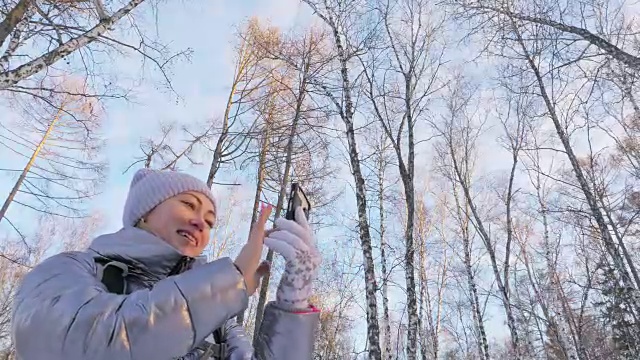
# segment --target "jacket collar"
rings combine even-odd
[[[96,257],[121,262],[129,266],[131,273],[137,273],[141,276],[155,278],[149,280],[158,280],[187,270],[195,263],[205,263],[205,257],[192,258],[181,254],[173,247],[160,238],[144,230],[134,227],[125,227],[114,233],[101,235],[94,239],[88,249]]]

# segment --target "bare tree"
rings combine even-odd
[[[358,306],[356,302],[358,292],[356,284],[357,280],[357,274],[349,272],[348,267],[352,266],[353,258],[344,260],[328,255],[321,275],[317,282],[315,295],[312,301],[326,310],[326,314],[321,316],[319,329],[315,345],[313,358],[319,360],[340,359],[352,359],[353,345],[353,335],[350,330],[357,319],[353,315]]]
[[[584,168],[571,145],[569,135],[561,122],[551,96],[547,91],[547,85],[538,65],[525,42],[522,33],[522,29],[512,20],[511,30],[515,36],[516,42],[534,77],[538,90],[548,112],[549,117],[554,125],[557,135],[562,144],[565,153],[570,163],[573,173],[588,207],[590,215],[595,222],[612,265],[624,286],[631,290],[634,295],[628,300],[635,311],[639,310],[635,294],[638,290],[640,279],[634,265],[633,261],[628,255],[622,239],[614,239],[593,189],[589,184]]]
[[[535,128],[535,124],[532,120],[527,125],[530,138],[524,152],[528,177],[534,190],[531,196],[535,197],[534,213],[529,216],[542,224],[541,243],[525,239],[532,237],[522,235],[518,231],[520,246],[525,267],[535,296],[535,300],[540,308],[547,323],[546,334],[554,344],[554,350],[555,356],[562,356],[567,359],[588,359],[583,343],[578,334],[578,327],[571,308],[571,304],[565,295],[558,270],[559,260],[559,243],[552,238],[552,226],[549,207],[551,187],[549,179],[546,175],[552,172],[543,170],[541,150],[543,146],[538,139],[539,129]],[[528,253],[537,251],[542,250],[543,267],[545,276],[540,280],[536,275],[536,270],[531,268]]]
[[[244,244],[240,238],[240,234],[243,229],[241,228],[242,220],[247,219],[250,213],[241,202],[241,194],[243,189],[236,186],[220,196],[219,203],[224,205],[216,215],[216,221],[211,231],[211,239],[205,253],[209,259],[214,260],[222,257],[231,255],[232,252],[240,249],[239,244]]]
[[[180,129],[182,134],[189,138],[176,140],[178,129],[176,122],[161,125],[160,132],[157,136],[151,136],[141,139],[140,148],[142,155],[135,158],[133,162],[124,170],[124,173],[136,165],[142,163],[144,168],[154,168],[162,170],[179,170],[181,164],[185,162],[191,165],[201,165],[202,161],[198,159],[199,153],[208,150],[207,144],[213,136],[211,127],[207,127],[197,123],[193,123],[181,126]]]
[[[519,21],[533,23],[554,29],[578,40],[584,41],[616,60],[635,71],[640,70],[640,57],[634,55],[620,47],[626,42],[633,46],[635,42],[627,40],[637,37],[637,30],[632,22],[624,19],[624,3],[611,4],[613,8],[607,8],[610,4],[604,4],[598,1],[588,1],[580,6],[572,5],[565,7],[559,2],[551,2],[538,4],[527,9],[526,7],[520,8],[514,1],[498,1],[456,0],[466,11],[473,13],[466,16],[490,16],[501,15]],[[580,20],[598,16],[603,13],[612,14],[618,14],[619,18],[607,19],[612,21],[603,22],[595,21],[596,28],[591,31],[584,27],[584,20],[577,27],[566,20],[576,18]],[[533,15],[528,14],[527,11],[532,11]]]
[[[2,243],[3,245],[0,251],[8,257],[0,259],[0,342],[3,353],[11,352],[13,348],[11,341],[11,311],[13,304],[13,298],[20,280],[29,269],[27,266],[21,265],[7,259],[9,258],[26,260],[29,256],[27,251],[20,241],[12,241],[9,239],[4,239]]]
[[[371,58],[368,64],[364,64],[364,71],[367,82],[365,93],[372,104],[374,116],[380,123],[390,141],[396,154],[398,167],[403,186],[407,210],[406,214],[405,245],[405,276],[407,296],[408,328],[406,353],[409,359],[414,359],[418,352],[418,316],[414,262],[415,258],[414,233],[415,203],[415,156],[416,146],[421,140],[415,138],[415,130],[426,111],[429,98],[440,86],[438,77],[442,61],[442,51],[436,42],[441,33],[442,21],[433,11],[428,1],[414,0],[405,2],[380,1],[375,8],[384,23],[385,38],[384,43],[386,48],[380,55],[369,51]]]
[[[481,127],[476,128],[471,123],[473,115],[469,113],[469,103],[473,95],[473,89],[460,78],[450,86],[450,94],[447,99],[447,114],[441,124],[434,124],[435,129],[441,134],[444,144],[448,150],[456,180],[460,186],[464,199],[469,207],[474,226],[487,251],[501,301],[505,311],[511,336],[511,342],[514,358],[520,360],[523,356],[516,322],[508,288],[509,284],[500,272],[500,267],[496,253],[495,240],[490,236],[471,192],[471,186],[463,171],[463,165],[467,160],[469,156],[473,156],[472,152],[476,139],[481,133]],[[505,252],[505,258],[508,263],[510,254]]]
[[[340,231],[321,232],[320,246],[325,258],[312,301],[323,309],[313,357],[317,359],[538,359],[559,360],[636,359],[640,348],[639,255],[640,245],[640,107],[638,99],[638,29],[624,1],[587,0],[579,2],[544,0],[529,3],[506,0],[447,0],[443,7],[425,0],[304,0],[320,23],[285,32],[253,18],[239,24],[235,37],[235,66],[220,114],[184,125],[161,124],[156,134],[141,140],[141,152],[132,165],[171,170],[206,163],[208,185],[236,185],[223,201],[207,255],[212,258],[228,255],[245,232],[243,219],[255,221],[261,201],[276,205],[275,217],[282,216],[291,181],[300,182],[312,200],[314,228],[340,227]],[[71,136],[49,109],[55,109],[77,129],[71,139],[99,139],[97,126],[59,104],[59,99],[82,97],[97,115],[102,97],[128,96],[98,64],[101,57],[136,52],[162,71],[187,52],[172,58],[171,51],[135,28],[137,15],[125,14],[120,21],[97,35],[92,31],[112,18],[112,3],[95,0],[34,3],[30,0],[0,0],[0,85],[9,106],[29,112],[22,129],[2,122],[0,145],[32,164],[4,170],[21,184],[13,200],[68,217],[42,217],[37,224],[38,234],[7,238],[0,253],[0,338],[7,346],[0,358],[14,357],[5,329],[14,273],[23,272],[52,252],[74,247],[93,230],[82,228],[88,200],[75,199],[50,184],[37,183],[46,196],[26,184],[41,176],[57,179],[39,167],[82,179],[99,153],[97,145],[91,159],[67,151],[49,152],[52,144],[68,146],[73,143],[56,141],[56,130]],[[262,320],[262,308],[275,289],[269,277],[239,319],[251,337]],[[72,72],[91,79],[88,85],[72,91],[52,81],[58,76]],[[121,42],[123,30],[142,40],[140,46]],[[354,209],[342,202],[342,191],[353,188]],[[281,271],[281,259],[268,253],[274,277]],[[96,38],[69,50],[69,44],[88,33]],[[33,65],[43,67],[22,77],[15,75]],[[345,186],[339,178],[348,169],[353,179]],[[34,97],[50,111],[31,109]],[[91,141],[72,147],[94,149]],[[19,205],[9,203],[9,218]],[[59,51],[71,51],[60,62]],[[356,332],[366,324],[366,337]],[[68,232],[67,243],[57,239]],[[39,195],[46,205],[25,191]],[[27,124],[38,132],[26,133]]]
[[[140,27],[137,27],[131,12],[145,1],[135,0],[127,2],[117,9],[107,9],[102,0],[82,1],[51,1],[39,2],[28,0],[6,1],[1,4],[4,18],[0,23],[0,44],[7,44],[0,55],[0,90],[37,96],[43,80],[52,75],[58,76],[69,73],[84,74],[95,92],[86,94],[92,96],[124,96],[125,92],[111,92],[114,82],[101,76],[96,69],[98,62],[94,60],[101,56],[99,52],[111,50],[117,53],[130,52],[139,54],[146,62],[152,63],[161,73],[171,89],[167,69],[178,58],[189,55],[189,50],[175,54],[170,52],[168,48],[140,31]],[[128,43],[112,35],[117,29],[124,33],[138,35],[138,42]],[[55,70],[49,68],[64,58],[69,69],[65,71],[62,66]],[[126,30],[124,20],[128,16],[130,20],[130,28]]]
[[[590,54],[584,49],[569,49],[562,51],[554,50],[565,45],[574,46],[571,40],[556,35],[569,30],[549,21],[541,21],[540,18],[523,16],[513,9],[513,4],[507,3],[501,7],[483,5],[479,7],[473,4],[462,4],[467,8],[479,10],[489,10],[489,15],[486,11],[472,12],[466,16],[477,16],[489,19],[485,28],[502,29],[496,45],[506,57],[513,55],[527,65],[527,69],[517,69],[522,74],[528,74],[540,96],[539,98],[544,104],[579,187],[588,207],[588,212],[593,218],[599,231],[613,266],[619,274],[621,281],[628,287],[637,291],[640,278],[631,260],[623,249],[624,243],[616,240],[611,233],[601,208],[570,140],[570,134],[563,120],[562,112],[554,102],[560,94],[565,94],[566,92],[555,93],[558,82],[549,83],[550,80],[557,80],[561,74],[568,73],[564,65],[586,61]],[[598,46],[626,65],[633,67],[634,61],[609,43],[598,40]],[[593,16],[597,17],[601,8],[597,2],[587,4],[585,11],[581,13],[571,6],[566,11],[568,17]],[[582,104],[590,99],[589,94],[582,100],[583,92],[576,92],[570,97],[580,101],[576,104]],[[607,19],[600,17],[598,21],[610,22],[620,30],[621,22],[615,18]],[[576,79],[575,76],[564,80],[565,84]],[[623,38],[628,35],[624,32],[617,33]],[[582,35],[588,36],[592,33],[585,30]],[[497,12],[498,16],[491,17],[491,13]],[[567,121],[575,121],[570,116]],[[556,6],[551,2],[550,7]],[[549,68],[549,72],[543,68]]]
[[[289,183],[296,156],[313,151],[312,147],[301,141],[300,137],[304,130],[308,119],[313,116],[313,108],[309,106],[309,83],[318,65],[318,55],[317,46],[322,40],[323,34],[313,31],[303,34],[300,38],[284,43],[282,47],[272,54],[281,61],[279,71],[274,71],[272,75],[273,86],[279,90],[273,94],[276,98],[276,106],[282,105],[280,120],[277,124],[269,124],[275,127],[274,131],[269,135],[274,136],[270,142],[271,147],[267,161],[267,170],[270,163],[274,165],[271,169],[271,177],[277,185],[271,189],[278,194],[275,210],[275,218],[279,218],[290,188]],[[262,279],[256,314],[255,326],[259,327],[261,322],[270,280],[269,274]],[[267,261],[273,261],[273,251],[269,250],[266,257]],[[316,174],[318,179],[323,179],[327,177]],[[266,181],[264,188],[268,188],[270,182]]]
[[[370,35],[364,27],[365,33],[356,34],[357,29],[361,24],[362,9],[365,4],[359,1],[324,1],[304,0],[314,12],[329,28],[333,38],[336,69],[329,73],[323,78],[314,78],[314,86],[328,99],[344,125],[344,132],[347,139],[350,168],[354,178],[356,198],[358,213],[358,228],[364,264],[367,306],[366,310],[367,324],[368,355],[370,359],[381,359],[376,291],[377,283],[375,276],[375,267],[373,259],[370,228],[367,211],[367,200],[365,183],[360,161],[355,131],[356,127],[354,120],[355,106],[352,90],[354,89],[350,71],[354,57],[368,44]],[[326,76],[332,76],[338,85],[329,83]]]
[[[95,99],[89,99],[81,95],[73,96],[62,94],[47,94],[47,102],[33,101],[28,104],[22,104],[22,117],[13,125],[3,123],[4,135],[0,135],[0,144],[19,157],[27,159],[25,166],[22,170],[7,168],[1,170],[13,174],[20,174],[12,190],[7,197],[0,212],[0,218],[12,225],[6,213],[12,203],[25,208],[63,217],[83,217],[86,213],[86,202],[97,194],[105,177],[106,163],[100,153],[103,143],[99,130],[101,115]],[[83,93],[72,88],[84,88],[82,84],[67,78],[65,88],[79,94]]]
[[[453,203],[449,208],[450,217],[456,230],[452,236],[462,239],[462,262],[464,269],[465,286],[472,319],[471,329],[473,332],[476,351],[480,359],[490,360],[489,341],[485,325],[484,307],[482,303],[478,283],[479,277],[475,267],[477,260],[473,257],[473,243],[474,235],[471,210],[470,206],[465,199],[459,182],[458,173],[455,169],[450,155],[451,149],[447,146],[446,141],[437,143],[435,148],[436,154],[436,168],[438,172],[446,181],[446,189],[452,193]],[[475,162],[474,147],[471,141],[475,136],[472,129],[463,127],[467,132],[464,139],[458,139],[454,148],[457,153],[459,172],[467,185],[472,183]],[[462,318],[462,306],[457,301],[454,305],[458,318]],[[447,231],[444,224],[437,227],[441,237],[446,238]],[[455,244],[450,244],[455,248]],[[463,352],[468,353],[468,349]],[[463,327],[463,331],[467,330]]]
[[[563,200],[555,204],[551,201],[538,204],[539,214],[544,220],[541,231],[547,253],[540,256],[548,278],[541,280],[535,278],[536,270],[531,270],[529,289],[518,287],[519,294],[548,295],[542,314],[547,323],[547,335],[554,337],[554,348],[569,358],[588,358],[589,354],[580,338],[580,316],[573,316],[572,306],[579,306],[582,312],[591,301],[603,308],[619,309],[603,317],[612,319],[613,338],[630,351],[625,356],[637,351],[637,303],[638,279],[634,251],[628,251],[636,246],[637,240],[623,235],[628,228],[621,210],[632,190],[634,167],[632,124],[636,113],[634,85],[638,58],[629,50],[638,42],[634,25],[623,16],[626,4],[591,1],[567,4],[550,0],[528,5],[510,1],[456,1],[461,19],[470,20],[473,35],[483,35],[483,51],[502,65],[500,75],[509,85],[505,92],[525,97],[537,106],[527,117],[527,122],[538,123],[545,119],[549,122],[541,127],[553,131],[554,139],[543,145],[535,144],[536,149],[545,153],[545,161],[566,162],[568,168],[553,172],[536,170],[544,177],[556,183],[559,190],[556,195]],[[562,273],[557,267],[552,238],[573,240],[562,227],[557,228],[554,236],[549,236],[552,218],[588,239],[597,258],[594,265],[590,263],[590,272],[598,271],[598,275],[574,274],[569,271],[571,277],[591,279],[580,303],[573,302],[567,292],[580,292],[577,288],[562,286]],[[613,162],[607,160],[612,154],[601,140],[602,133],[608,135],[617,147]],[[522,249],[521,256],[527,272],[534,262],[528,249]],[[633,210],[628,216],[635,218]]]
[[[612,64],[606,64],[602,71],[603,75],[599,77],[599,87],[593,89],[602,95],[606,94],[614,98],[620,99],[621,103],[608,101],[602,96],[600,103],[606,118],[613,119],[613,124],[609,121],[598,121],[601,116],[591,118],[591,123],[613,140],[616,146],[616,151],[613,155],[615,165],[628,174],[635,183],[640,179],[640,144],[638,140],[640,131],[640,104],[637,99],[638,87],[638,75],[634,72]]]
[[[424,180],[421,187],[416,190],[416,241],[418,252],[418,264],[417,269],[419,276],[418,296],[420,353],[423,360],[431,358],[438,359],[441,353],[440,336],[444,311],[443,305],[450,263],[448,246],[446,246],[447,239],[443,238],[444,232],[437,233],[438,221],[445,223],[447,214],[445,201],[444,197],[438,198],[433,210],[429,209],[425,200],[430,193],[428,185]]]
[[[273,70],[273,64],[267,60],[268,53],[267,49],[277,49],[281,40],[277,29],[261,25],[256,18],[252,18],[236,36],[237,42],[235,50],[236,63],[224,113],[222,117],[220,129],[215,129],[219,134],[213,150],[213,157],[207,179],[208,186],[212,186],[216,175],[221,166],[243,156],[251,138],[252,123],[245,129],[239,128],[242,124],[239,120],[245,115],[250,115],[253,109],[260,101],[260,96],[269,96],[269,91],[261,91],[272,79],[270,74]]]
[[[275,94],[272,93],[257,109],[258,116],[261,117],[260,121],[262,124],[262,135],[259,139],[259,152],[256,176],[255,194],[252,209],[252,213],[250,227],[251,228],[257,220],[259,214],[259,210],[262,199],[263,191],[265,184],[267,161],[267,155],[268,155],[275,117],[276,110],[274,101],[272,101]],[[252,310],[249,312],[255,316],[249,316],[251,322],[245,325],[255,329],[255,318],[257,318],[257,302]],[[238,323],[244,323],[244,312],[238,315]]]
[[[377,188],[378,222],[379,222],[377,231],[380,239],[380,276],[382,303],[382,324],[383,340],[382,357],[389,360],[393,358],[391,324],[389,304],[389,286],[391,274],[391,265],[389,260],[391,247],[389,243],[390,239],[387,229],[387,223],[389,216],[387,216],[388,209],[386,205],[390,200],[391,195],[389,189],[395,184],[387,180],[389,176],[389,168],[392,164],[392,147],[386,135],[381,130],[379,134],[372,139],[373,154],[377,173]]]

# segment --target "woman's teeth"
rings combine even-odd
[[[194,243],[196,243],[197,242],[195,238],[188,233],[184,231],[178,231],[178,233],[182,236],[186,238],[190,241]]]

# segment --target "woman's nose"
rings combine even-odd
[[[190,224],[196,227],[199,231],[203,231],[205,227],[205,223],[203,219],[195,218],[194,218],[190,220]]]

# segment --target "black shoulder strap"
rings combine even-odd
[[[223,325],[221,328],[217,329],[213,332],[213,336],[216,343],[220,344],[224,342],[225,342],[226,338],[225,330],[225,326]]]
[[[226,359],[228,354],[228,348],[226,343],[212,343],[205,340],[202,344],[201,349],[205,351],[200,357],[201,360],[208,359],[206,360],[213,359]]]
[[[128,273],[128,267],[122,263],[114,261],[106,261],[99,258],[96,262],[98,266],[98,276],[109,292],[117,294],[125,294],[125,278]]]
[[[201,360],[208,359],[226,359],[228,354],[228,349],[225,336],[224,326],[216,330],[212,333],[214,342],[205,341],[201,344],[200,349],[205,351],[200,358]]]

